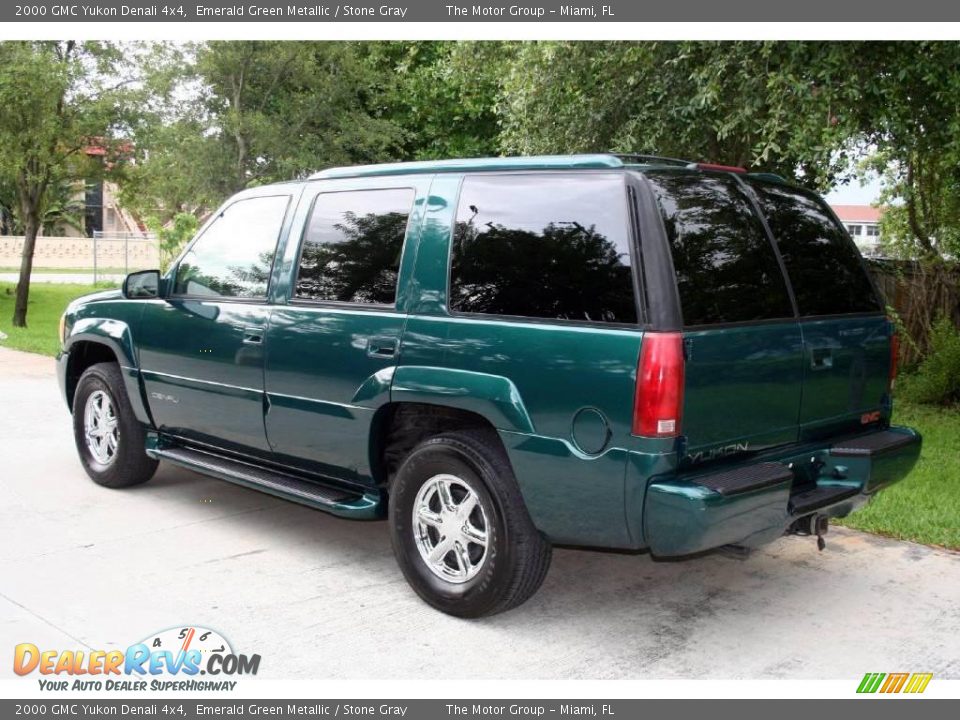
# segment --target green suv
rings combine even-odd
[[[890,423],[897,346],[894,330],[854,244],[822,199],[779,178],[734,168],[643,156],[584,155],[406,163],[325,170],[303,181],[247,189],[224,203],[166,273],[131,273],[121,291],[100,292],[72,302],[64,317],[58,378],[74,419],[76,445],[86,472],[101,486],[122,487],[143,483],[165,461],[348,518],[388,518],[395,557],[410,584],[425,601],[448,614],[475,617],[510,609],[533,595],[547,574],[553,544],[646,551],[661,559],[721,548],[740,553],[788,533],[823,537],[828,518],[844,515],[908,473],[920,453],[920,435]]]

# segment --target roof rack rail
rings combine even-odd
[[[610,154],[626,162],[641,164],[648,164],[671,165],[686,167],[692,164],[692,161],[670,157],[646,154],[625,153],[611,152]]]

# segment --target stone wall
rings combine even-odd
[[[159,253],[157,239],[96,239],[96,264],[98,268],[112,268],[147,269],[159,267]],[[92,269],[94,265],[94,240],[90,238],[62,237],[38,237],[34,255],[34,268],[73,268]],[[20,268],[24,237],[20,236],[0,236],[0,267]]]

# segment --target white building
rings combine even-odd
[[[882,254],[879,224],[884,209],[867,205],[831,205],[832,208],[838,217],[845,226],[865,257],[876,257]]]

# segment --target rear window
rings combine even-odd
[[[844,234],[842,228],[819,198],[796,188],[748,180],[756,193],[761,207],[776,240],[792,285],[801,316],[829,315],[879,311],[881,307],[855,246]]]
[[[455,312],[608,323],[637,323],[631,266],[630,237],[623,175],[573,175],[467,176],[462,186],[453,240],[450,277],[450,308]]]
[[[647,175],[658,199],[671,250],[685,325],[696,326],[794,317],[786,285],[774,249],[743,190],[732,177],[698,173],[652,172]]]

